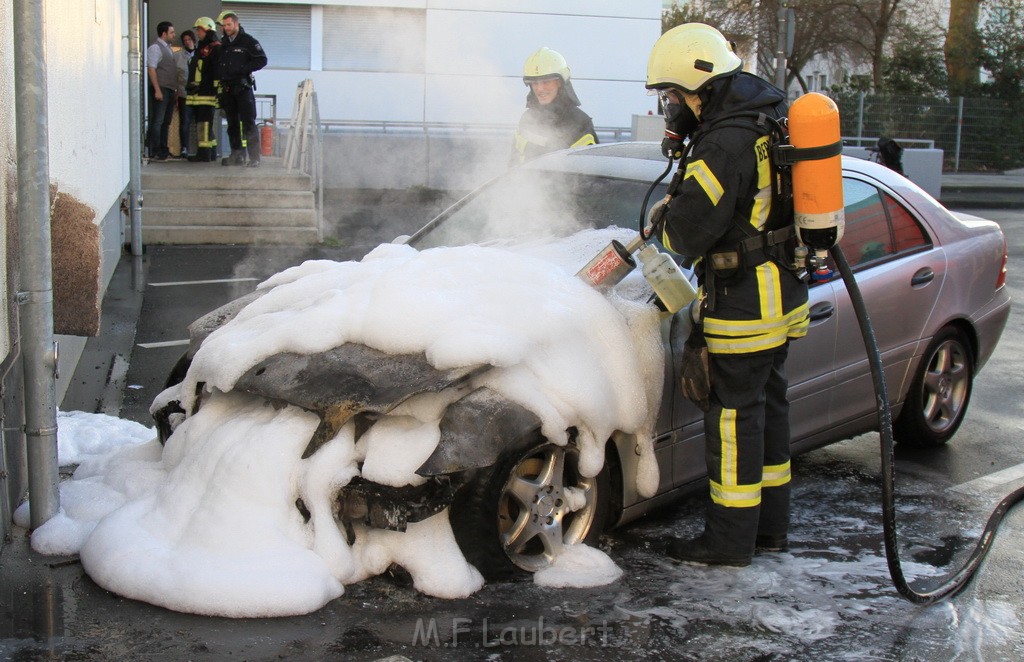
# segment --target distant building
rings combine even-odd
[[[223,8],[237,11],[242,26],[262,42],[271,63],[257,75],[258,93],[277,94],[279,115],[289,116],[297,84],[311,77],[318,95],[321,117],[327,120],[395,121],[488,124],[513,124],[522,112],[527,91],[522,82],[522,65],[528,55],[544,45],[564,54],[584,108],[598,126],[629,127],[632,113],[644,114],[656,106],[644,89],[648,53],[661,32],[662,0],[562,0],[555,2],[540,0],[357,0],[341,1],[323,0],[319,2],[223,2]]]

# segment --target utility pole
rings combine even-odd
[[[781,0],[777,13],[777,35],[775,85],[785,92],[787,59],[792,53],[795,34],[795,13],[793,8],[789,6],[787,0]]]

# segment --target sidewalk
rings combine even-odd
[[[952,208],[988,208],[1013,209],[1024,208],[1024,168],[1002,173],[951,173],[942,175],[942,189],[940,200],[946,206]]]

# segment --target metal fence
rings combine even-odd
[[[996,99],[976,99],[960,97],[949,99],[851,93],[834,97],[841,113],[842,135],[851,137],[876,136],[908,141],[932,141],[935,147],[944,150],[944,172],[999,172],[1024,167],[1024,113]]]

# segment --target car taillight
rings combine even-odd
[[[1008,254],[1007,242],[1004,235],[1004,249],[1001,266],[997,277],[996,286],[996,290],[1004,286],[1006,281]]]

